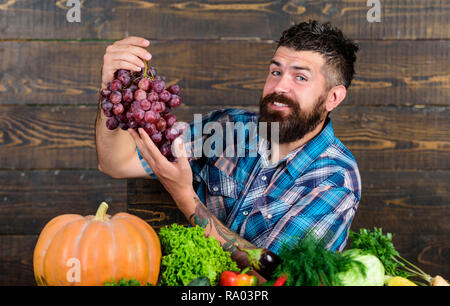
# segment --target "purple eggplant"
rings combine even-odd
[[[265,248],[245,249],[238,247],[239,250],[247,253],[250,266],[257,272],[262,276],[267,279],[269,279],[275,269],[281,262],[280,257],[273,252]]]

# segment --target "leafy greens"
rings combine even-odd
[[[284,244],[280,250],[279,255],[282,261],[280,265],[275,270],[273,276],[278,277],[283,275],[287,275],[286,286],[318,286],[322,285],[329,286],[343,285],[339,273],[347,271],[351,269],[358,269],[361,274],[365,276],[365,265],[349,256],[343,256],[339,253],[335,253],[327,250],[313,234],[309,232],[304,239],[297,238],[293,245]]]
[[[186,286],[193,280],[201,276],[206,276],[210,281],[213,286],[218,285],[221,273],[226,270],[233,271],[239,271],[237,265],[231,258],[230,253],[224,251],[217,240],[213,236],[205,237],[205,230],[199,226],[191,227],[187,227],[175,224],[161,228],[159,234],[163,256],[161,262],[161,267],[162,271],[161,276],[160,285],[171,286]]]

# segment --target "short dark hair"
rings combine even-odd
[[[283,32],[281,37],[278,41],[277,49],[281,46],[288,47],[298,51],[314,51],[323,55],[325,59],[327,82],[328,89],[337,85],[343,85],[348,89],[354,76],[354,64],[356,60],[356,53],[359,48],[357,44],[343,35],[342,31],[337,28],[331,26],[330,22],[320,23],[314,20],[310,20],[307,22],[302,22],[291,27]]]

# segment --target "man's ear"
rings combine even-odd
[[[347,91],[344,85],[337,85],[330,89],[326,102],[326,109],[329,113],[330,112],[334,109],[343,101],[346,96]]]

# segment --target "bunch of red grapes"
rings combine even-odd
[[[136,130],[141,127],[147,132],[160,151],[167,159],[171,161],[175,160],[171,150],[172,141],[180,135],[186,127],[184,123],[178,122],[176,116],[170,113],[171,110],[177,107],[181,104],[180,94],[180,86],[176,84],[166,87],[165,81],[161,77],[156,75],[156,68],[147,66],[139,72],[133,72],[123,69],[116,71],[113,80],[109,82],[107,88],[101,89],[101,107],[107,119],[106,126],[108,129],[113,130],[119,127],[124,130],[131,128]]]

